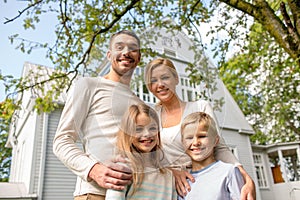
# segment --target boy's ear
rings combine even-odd
[[[216,147],[219,143],[220,137],[218,134],[215,139],[215,145]]]

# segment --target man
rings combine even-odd
[[[114,155],[114,145],[119,124],[123,114],[129,105],[136,104],[141,101],[131,91],[129,85],[134,70],[140,61],[140,40],[133,32],[127,31],[120,31],[111,37],[107,54],[107,58],[111,63],[111,67],[109,73],[103,77],[87,77],[79,79],[68,96],[58,127],[53,143],[53,150],[55,155],[73,172],[77,175],[77,180],[75,192],[74,191],[75,200],[88,199],[105,199],[105,193],[107,188],[119,190],[123,189],[125,185],[129,184],[132,178],[130,169],[114,163],[118,161],[126,162],[121,159],[113,159]],[[75,142],[80,140],[82,144],[82,148],[78,147]]]

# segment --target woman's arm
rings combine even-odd
[[[241,200],[255,200],[256,198],[256,193],[254,181],[252,179],[247,173],[241,165],[236,167],[240,168],[239,169],[244,179],[245,183],[246,184],[242,187],[241,194]]]
[[[192,175],[186,171],[184,170],[171,169],[175,178],[175,182],[176,190],[179,196],[183,197],[187,195],[187,194],[191,189],[191,188],[187,180],[188,179],[192,182],[194,182],[195,181]]]
[[[218,127],[218,131],[220,136],[220,140],[218,145],[215,147],[214,154],[216,159],[227,163],[231,163],[238,167],[244,179],[245,183],[245,184],[242,189],[241,194],[241,200],[255,200],[256,198],[256,194],[254,181],[252,179],[247,173],[239,162],[237,158],[235,157],[226,144],[224,139],[220,134],[219,125]],[[218,120],[217,122],[215,114],[209,103],[205,106],[205,112],[211,115],[214,119],[218,126]]]

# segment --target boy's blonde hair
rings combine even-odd
[[[196,112],[190,114],[185,117],[181,125],[181,134],[183,137],[184,133],[184,129],[185,129],[187,125],[198,123],[200,124],[198,125],[203,125],[208,132],[208,134],[210,134],[213,136],[218,136],[218,133],[216,124],[214,120],[209,114],[202,112]]]
[[[144,175],[144,170],[145,166],[144,165],[145,161],[143,155],[144,153],[140,152],[137,148],[133,146],[133,141],[135,136],[136,130],[136,121],[137,117],[141,114],[146,114],[150,118],[154,120],[157,125],[158,129],[158,144],[151,150],[150,154],[152,165],[162,172],[164,172],[160,164],[161,159],[163,159],[163,155],[160,137],[159,124],[159,119],[155,110],[145,104],[139,104],[137,105],[131,105],[127,111],[124,115],[121,122],[121,126],[119,131],[117,135],[117,141],[116,145],[117,147],[118,153],[124,157],[129,159],[132,168],[133,174],[133,187],[134,189],[132,195],[140,185],[142,183]]]

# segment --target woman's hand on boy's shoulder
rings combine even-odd
[[[187,194],[191,189],[190,185],[188,181],[188,179],[192,182],[194,182],[195,181],[193,176],[189,173],[187,171],[181,170],[171,169],[175,178],[175,184],[178,195],[182,197],[187,195]]]

